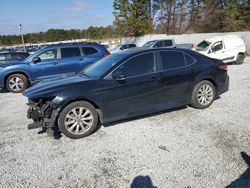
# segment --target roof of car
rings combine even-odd
[[[104,46],[100,44],[95,42],[85,42],[83,43],[72,43],[68,44],[70,43],[64,44],[65,43],[58,44],[54,44],[46,46],[43,48],[48,48],[63,47],[68,47],[83,46],[95,46],[102,47]]]
[[[169,47],[163,48],[151,48],[135,47],[137,48],[132,48],[128,50],[124,51],[122,51],[116,52],[122,54],[133,55],[145,52],[161,51],[163,50],[174,51],[190,52],[192,52],[192,50],[180,48],[167,48]]]

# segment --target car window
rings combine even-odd
[[[163,47],[164,45],[164,41],[160,41],[156,42],[157,43],[153,46],[156,47]]]
[[[137,46],[134,44],[129,44],[129,48],[133,48]]]
[[[30,55],[27,53],[21,53],[17,54],[17,55],[19,59],[24,59],[28,57]]]
[[[204,40],[204,41],[201,42],[197,45],[196,50],[199,51],[204,51],[209,47],[210,43],[210,42]]]
[[[61,48],[61,58],[76,57],[81,56],[80,50],[79,47],[72,47],[70,48]]]
[[[82,48],[85,54],[85,55],[89,55],[94,54],[98,52],[99,51],[92,47],[84,47]]]
[[[194,63],[196,61],[195,58],[192,57],[192,56],[185,53],[184,55],[185,57],[186,65],[190,65]]]
[[[38,57],[42,60],[40,61],[49,60],[56,59],[57,57],[57,49],[51,49],[44,51],[37,56]]]
[[[165,47],[169,46],[173,46],[173,44],[172,40],[164,40],[163,43],[164,41],[164,46],[167,46]]]
[[[131,77],[138,76],[146,74],[153,73],[155,69],[154,62],[154,53],[148,53],[140,55],[139,55],[132,58],[120,66],[116,71],[121,71],[127,77]]]
[[[222,41],[218,41],[220,42],[217,42],[213,45],[211,49],[213,53],[214,52],[224,49],[223,48],[223,46]]]
[[[7,59],[7,55],[5,54],[0,54],[0,61],[5,61]]]
[[[145,43],[142,47],[147,48],[151,47],[155,42],[156,41],[149,41]]]
[[[162,51],[160,52],[159,52],[162,64],[162,69],[165,70],[179,68],[184,67],[186,66],[183,53],[182,52],[174,51]]]

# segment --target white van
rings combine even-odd
[[[201,42],[196,46],[196,50],[201,53],[209,57],[222,60],[225,63],[235,62],[238,64],[242,64],[244,61],[245,56],[246,52],[246,46],[242,38],[236,35],[227,35],[223,36],[220,36],[207,39],[206,39]]]

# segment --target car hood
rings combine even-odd
[[[16,65],[21,63],[19,62],[21,61],[6,61],[1,63],[0,62],[0,67],[3,68],[10,66]]]
[[[86,81],[90,80],[91,79],[81,74],[66,74],[68,75],[59,76],[55,78],[40,82],[31,87],[24,92],[23,95],[29,98],[39,98],[48,97],[48,96],[61,90],[61,89],[65,89],[68,85],[70,85]]]

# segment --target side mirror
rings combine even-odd
[[[35,64],[39,62],[41,62],[41,61],[40,57],[36,57],[31,61]]]
[[[114,79],[120,81],[121,80],[125,80],[126,78],[127,77],[123,74],[124,73],[120,71],[116,71],[112,73],[113,80]]]

